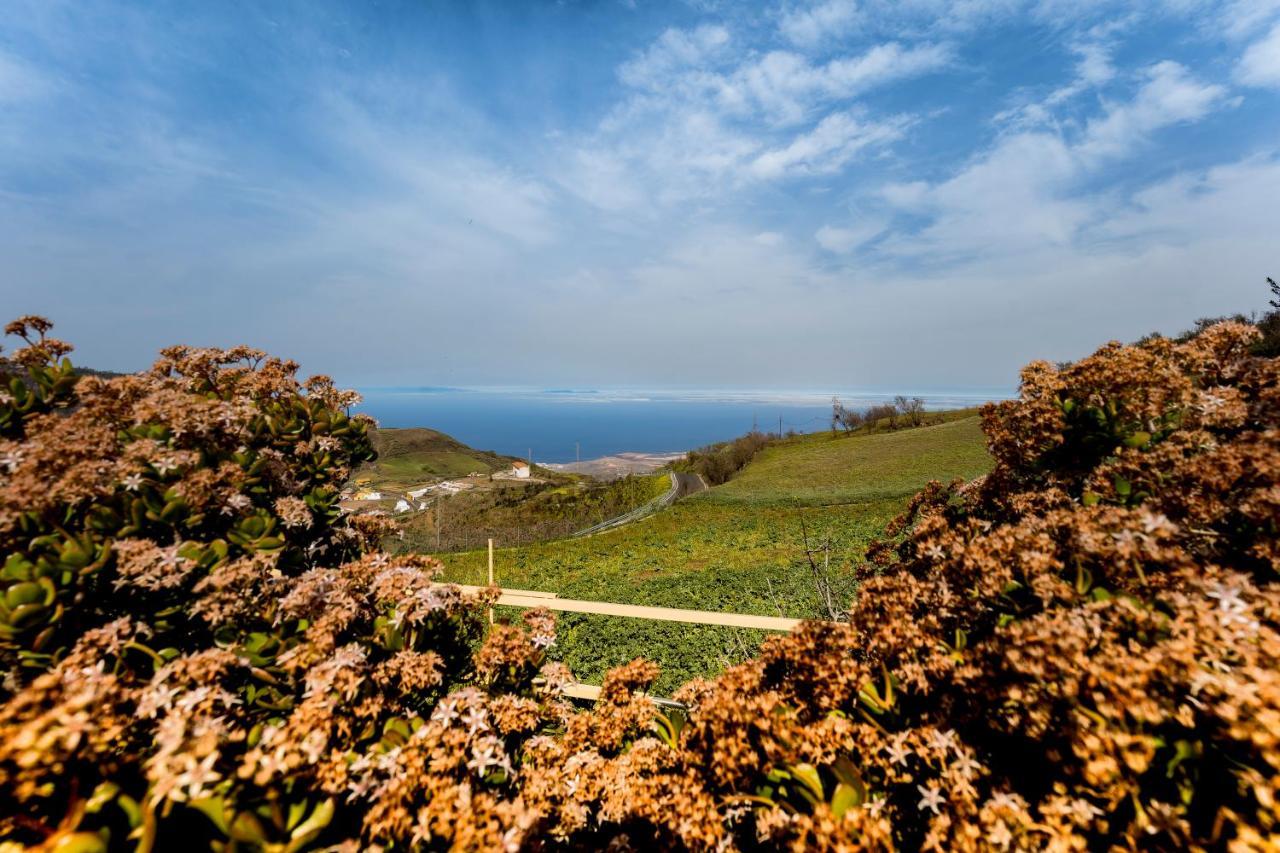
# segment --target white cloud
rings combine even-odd
[[[1178,332],[1195,318],[1265,305],[1262,278],[1273,258],[1267,212],[1280,190],[1280,159],[1254,158],[1201,172],[1176,176],[1124,199],[1093,207],[1088,246],[1038,241],[1011,253],[998,231],[971,235],[1003,253],[973,264],[952,264],[915,271],[864,258],[835,272],[795,244],[762,240],[753,232],[719,228],[692,229],[647,262],[636,265],[620,294],[588,293],[584,312],[618,317],[645,316],[653,304],[670,305],[671,340],[696,336],[706,352],[730,353],[737,373],[763,385],[795,383],[787,364],[805,363],[807,385],[857,386],[868,381],[908,388],[960,384],[1016,382],[1016,367],[1034,358],[1076,359],[1109,338],[1131,340],[1153,330]],[[689,360],[677,351],[652,353],[645,361],[654,382],[723,384],[712,362]],[[582,364],[590,363],[589,353],[619,347],[615,326],[589,323],[581,334],[546,346],[575,348]],[[863,222],[819,229],[837,254],[862,236]],[[922,340],[922,345],[897,354],[889,366],[882,357],[887,341]],[[743,345],[752,340],[787,341],[789,359],[779,360],[772,348]]]
[[[833,60],[823,69],[825,89],[835,97],[846,97],[883,83],[917,76],[944,67],[951,62],[951,50],[944,45],[927,44],[906,48],[895,42],[875,46],[864,55]]]
[[[729,32],[723,26],[707,24],[688,30],[669,28],[646,50],[638,57],[620,66],[618,73],[623,82],[635,87],[663,91],[673,78],[691,69],[702,67],[710,60],[720,55],[730,42]]]
[[[20,59],[0,52],[0,103],[16,103],[36,100],[44,97],[54,90],[55,86],[47,76]]]
[[[1112,62],[1111,49],[1108,45],[1101,43],[1081,43],[1072,48],[1078,57],[1075,78],[1067,84],[1054,90],[1045,100],[1043,106],[1052,107],[1065,102],[1083,93],[1100,87],[1114,79],[1116,70]]]
[[[1161,61],[1142,72],[1143,82],[1129,101],[1111,105],[1102,115],[1087,123],[1076,140],[1051,130],[1021,131],[1000,136],[994,146],[951,178],[936,184],[889,185],[881,189],[882,198],[905,212],[932,216],[930,223],[917,233],[897,233],[882,244],[886,251],[903,256],[984,257],[1031,252],[1045,246],[1070,246],[1085,226],[1096,221],[1110,209],[1104,195],[1080,193],[1080,181],[1097,169],[1131,154],[1156,131],[1175,124],[1198,120],[1229,101],[1225,87],[1196,81],[1180,64]]]
[[[811,6],[785,10],[780,16],[778,25],[780,33],[790,42],[803,47],[812,47],[827,39],[839,36],[851,29],[858,19],[858,8],[855,0],[826,0]]]
[[[1104,117],[1088,123],[1079,152],[1086,160],[1123,155],[1140,143],[1152,132],[1172,125],[1199,120],[1216,108],[1223,105],[1227,91],[1224,86],[1201,83],[1190,76],[1184,67],[1172,61],[1162,61],[1145,70],[1146,80],[1133,100],[1127,104],[1112,107]]]
[[[581,147],[570,153],[560,172],[560,184],[568,191],[580,197],[601,210],[616,213],[641,210],[647,203],[650,197],[626,158],[607,148]]]
[[[503,108],[511,101],[479,97],[467,63],[439,71],[456,89],[405,73],[404,64],[365,57],[362,71],[315,62],[311,49],[285,73],[272,64],[237,91],[249,106],[289,105],[257,127],[190,121],[207,115],[202,85],[184,86],[195,41],[167,25],[99,57],[131,78],[130,85],[98,88],[40,128],[24,121],[32,93],[46,94],[23,61],[0,58],[0,106],[25,97],[21,109],[0,110],[5,174],[22,175],[26,160],[42,168],[0,194],[0,251],[26,285],[4,294],[24,310],[50,311],[104,366],[135,367],[157,346],[181,339],[233,343],[255,341],[307,365],[377,381],[887,383],[1013,381],[1013,369],[1029,357],[1073,357],[1106,338],[1177,329],[1196,315],[1249,309],[1274,253],[1269,212],[1280,190],[1280,161],[1263,156],[1131,189],[1150,169],[1124,169],[1139,154],[1166,168],[1221,156],[1215,134],[1161,148],[1160,130],[1209,116],[1231,101],[1231,92],[1181,65],[1163,63],[1135,73],[1132,62],[1157,48],[1193,68],[1223,67],[1213,46],[1193,33],[1148,29],[1128,43],[1073,0],[819,0],[774,16],[725,5],[729,23],[667,30],[611,75],[604,67],[582,103],[521,124]],[[938,70],[961,70],[941,80],[932,102],[957,107],[911,136],[911,146],[894,144],[918,118],[881,87]],[[1242,57],[1236,80],[1266,79],[1276,0],[1249,0],[1251,24],[1229,44]],[[1031,105],[992,139],[973,117],[1065,55],[1062,78],[1016,95]],[[62,59],[36,68],[63,96],[92,76],[66,58],[80,45],[51,41]],[[1252,94],[1232,150],[1273,143],[1255,133],[1267,93]],[[871,188],[850,166],[878,156],[885,185]],[[475,318],[489,318],[507,330],[479,346]],[[1220,6],[1198,5],[1212,38],[1221,39]],[[502,95],[550,99],[544,79]],[[566,317],[605,317],[548,339]],[[906,337],[923,343],[886,361],[882,353]],[[699,349],[725,358],[691,358],[687,347],[663,344],[697,339]],[[963,34],[990,20],[994,32],[968,42]],[[997,40],[1019,38],[1018,50],[988,50]],[[320,93],[349,92],[337,110]],[[285,93],[258,104],[253,91]],[[1146,23],[1165,11],[1132,13]]]
[[[1140,190],[1125,205],[1120,206],[1097,227],[1097,236],[1108,239],[1140,239],[1171,244],[1194,244],[1203,240],[1219,240],[1235,235],[1245,238],[1265,231],[1271,223],[1261,199],[1280,196],[1280,158],[1259,156],[1210,168],[1202,172],[1181,173]],[[1265,256],[1272,241],[1261,239],[1258,253]]]
[[[926,181],[910,181],[912,182],[886,184],[878,190],[878,194],[892,207],[907,212],[918,212],[928,207],[930,186]]]
[[[1280,88],[1280,23],[1276,23],[1268,34],[1252,44],[1247,48],[1236,69],[1236,76],[1239,81],[1245,84],[1258,87]]]
[[[1246,38],[1265,25],[1280,13],[1280,0],[1234,0],[1225,4],[1217,16],[1217,21],[1228,36],[1235,38]]]
[[[766,151],[751,162],[749,169],[754,176],[765,179],[772,179],[790,175],[809,175],[836,172],[867,146],[886,144],[902,136],[906,119],[896,118],[881,122],[868,123],[849,113],[832,113],[825,117],[810,131],[795,138],[786,146]]]
[[[932,214],[932,223],[916,234],[898,232],[882,244],[888,251],[905,256],[933,256],[937,259],[1022,252],[1041,245],[1065,245],[1090,215],[1090,205],[1069,198],[1064,190],[1077,173],[1077,163],[1068,147],[1059,137],[1045,133],[1020,133],[1003,138],[993,149],[949,180],[925,189],[918,186],[888,192],[906,199],[913,212]]]
[[[814,110],[826,103],[844,101],[886,84],[919,76],[945,67],[952,62],[952,54],[948,46],[928,43],[906,47],[894,41],[872,47],[860,55],[838,57],[822,64],[814,64],[798,54],[785,51],[771,51],[755,62],[745,63],[729,76],[716,78],[713,90],[721,105],[730,111],[757,109],[773,122],[788,123],[802,121]]]
[[[847,227],[824,225],[815,232],[814,238],[823,249],[836,254],[848,254],[886,231],[887,223],[882,220],[872,220]]]
[[[601,210],[652,220],[661,206],[722,196],[752,182],[838,172],[863,152],[897,140],[913,119],[909,116],[872,117],[856,100],[871,89],[947,67],[953,60],[951,47],[943,44],[887,42],[819,63],[785,49],[759,53],[734,42],[730,31],[721,25],[705,25],[689,29],[669,29],[618,71],[626,92],[590,135],[566,141],[556,172],[560,186]]]
[[[351,98],[334,95],[329,97],[316,121],[325,124],[329,143],[349,157],[348,167],[364,172],[371,189],[390,202],[390,209],[404,209],[409,223],[419,222],[426,233],[435,224],[444,234],[462,230],[486,233],[533,248],[553,241],[559,233],[552,190],[540,179],[497,164],[487,158],[451,148],[440,139],[434,146],[424,146],[420,128],[406,127],[375,112]]]

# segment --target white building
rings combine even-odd
[[[394,511],[398,513],[410,511],[411,507],[410,505],[405,499],[399,499],[394,507]]]
[[[526,462],[517,460],[513,463],[512,472],[516,478],[524,479],[530,477],[530,465]]]

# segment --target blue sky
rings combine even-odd
[[[0,296],[6,314],[49,314],[86,364],[123,370],[145,366],[162,345],[252,343],[349,384],[950,388],[1011,385],[1025,360],[1076,358],[1106,340],[1181,329],[1199,316],[1265,308],[1264,275],[1280,276],[1280,0],[1160,3],[828,0],[755,5],[711,2],[247,3],[7,0],[0,24]]]

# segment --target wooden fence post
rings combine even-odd
[[[494,549],[493,538],[488,538],[488,582],[489,586],[494,586]],[[494,618],[493,609],[491,606],[488,611],[488,617],[490,625],[494,625]]]

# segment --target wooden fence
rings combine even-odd
[[[803,620],[788,618],[649,606],[631,605],[559,598],[557,594],[536,591],[500,588],[500,595],[495,604],[528,609],[542,607],[554,611],[592,614],[694,624],[789,632]],[[463,591],[474,594],[485,587],[459,585]]]
[[[528,609],[543,608],[558,612],[570,612],[693,624],[789,632],[802,623],[799,619],[674,608],[621,604],[560,598],[556,593],[528,590],[500,588],[497,605]],[[600,686],[579,683],[566,686],[565,694],[574,698],[596,701],[600,693]],[[493,541],[489,539],[488,574],[490,585],[494,583],[494,562]],[[473,585],[457,585],[466,593],[474,594],[486,588]],[[670,700],[650,696],[657,704],[678,705]],[[493,623],[493,615],[490,609],[489,620]]]

